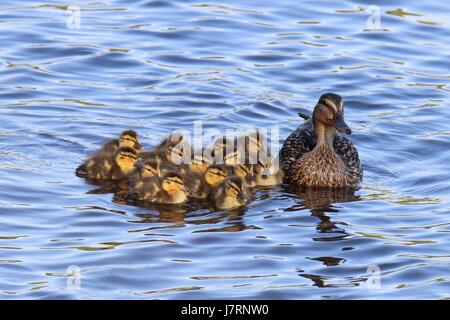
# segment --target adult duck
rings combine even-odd
[[[312,118],[307,120],[288,136],[280,151],[280,162],[285,174],[285,180],[292,185],[300,187],[334,188],[347,187],[356,187],[361,180],[363,173],[357,150],[349,139],[342,135],[336,133],[336,131],[347,134],[351,134],[351,130],[345,122],[343,100],[340,95],[333,93],[325,93],[320,98],[314,109]]]

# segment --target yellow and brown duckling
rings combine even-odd
[[[212,164],[212,160],[208,157],[203,154],[203,152],[198,151],[194,151],[194,153],[191,157],[190,161],[188,165],[189,170],[194,173],[201,174],[203,175],[211,164]]]
[[[257,129],[239,138],[243,140],[246,159],[255,159],[255,163],[258,158],[258,156],[259,152],[267,147],[267,139],[265,134],[260,131],[262,130]]]
[[[321,96],[313,111],[312,120],[307,121],[299,127],[286,139],[280,152],[280,161],[288,182],[294,186],[303,187],[319,187],[323,188],[356,187],[361,180],[363,173],[357,150],[349,139],[335,132],[350,134],[351,130],[344,120],[344,109],[342,96],[332,93],[326,93]]]
[[[280,167],[278,161],[278,157],[276,158],[265,161],[261,159],[258,162],[254,167],[254,177],[256,186],[263,187],[275,186],[282,184],[284,175],[283,171]]]
[[[226,177],[231,175],[231,171],[227,167],[223,165],[210,165],[203,174],[191,172],[182,175],[186,186],[188,188],[190,197],[198,199],[203,199],[207,198],[209,194],[212,189],[220,184]]]
[[[251,193],[245,185],[245,184],[241,178],[236,176],[230,176],[225,179],[221,184],[211,190],[210,196],[209,196],[214,205],[218,209],[233,209],[238,208],[246,204],[250,200]]]
[[[101,152],[96,154],[87,160],[80,166],[76,170],[76,174],[81,177],[99,180],[121,180],[125,179],[134,171],[137,158],[137,153],[134,148],[126,147],[121,147],[113,154],[106,152]]]
[[[162,140],[159,144],[155,146],[154,151],[159,152],[164,151],[170,146],[184,146],[184,148],[190,148],[190,145],[188,140],[182,133],[176,132],[172,132],[168,137]]]
[[[134,171],[130,175],[128,183],[129,189],[133,189],[143,184],[147,181],[149,181],[155,177],[158,177],[160,174],[159,164],[157,160],[153,159],[149,159],[144,161],[140,160],[137,161],[135,167]]]
[[[119,138],[117,139],[113,139],[104,144],[100,150],[97,152],[109,152],[113,153],[117,151],[118,148],[123,147],[129,147],[134,149],[137,151],[141,151],[143,146],[139,143],[138,138],[138,134],[133,130],[126,130],[121,133]]]
[[[227,154],[237,150],[238,141],[236,137],[229,137],[223,136],[218,138],[213,142],[211,154],[217,164],[223,160]]]
[[[144,199],[150,201],[154,203],[163,204],[180,204],[184,203],[188,201],[188,190],[185,185],[182,177],[179,174],[171,172],[164,175],[161,179],[160,189],[156,193],[154,196],[149,199]]]
[[[256,182],[255,178],[253,165],[249,164],[243,164],[239,163],[232,166],[228,166],[233,174],[241,178],[244,182],[245,186],[251,188],[256,187]]]

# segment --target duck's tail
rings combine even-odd
[[[312,116],[307,115],[307,114],[302,112],[298,112],[298,115],[305,120],[307,120]]]

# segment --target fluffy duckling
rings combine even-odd
[[[168,173],[161,178],[160,190],[150,199],[146,199],[154,203],[165,204],[180,204],[185,203],[188,199],[188,190],[184,184],[184,180],[179,174],[175,173]]]
[[[257,129],[252,132],[244,136],[243,136],[245,143],[245,149],[246,153],[253,154],[257,154],[261,149],[266,147],[267,145],[267,139],[265,134],[258,129]]]
[[[231,173],[226,166],[220,165],[210,165],[206,170],[203,175],[196,173],[191,172],[187,174],[183,175],[184,182],[189,191],[189,196],[193,198],[199,199],[203,199],[207,198],[212,188],[218,186],[227,176],[231,175]]]
[[[134,148],[126,147],[121,147],[112,155],[108,152],[102,152],[96,154],[76,169],[76,174],[81,177],[102,180],[122,180],[128,177],[134,171],[137,158],[137,153]]]
[[[212,189],[210,196],[210,198],[214,204],[217,209],[234,209],[242,206],[246,204],[249,200],[250,196],[250,192],[245,185],[243,181],[240,177],[235,176],[231,176],[226,178],[220,185]]]
[[[245,163],[245,159],[241,159],[241,154],[240,152],[236,150],[237,151],[233,151],[226,154],[225,155],[223,159],[223,164],[227,165],[228,166],[235,166],[242,163]]]
[[[254,167],[254,171],[255,175],[254,174],[255,182],[256,186],[262,186],[260,187],[269,186],[274,186],[279,185],[282,183],[284,175],[283,171],[278,164],[278,158],[275,158],[268,161],[264,161],[260,159]]]
[[[339,94],[327,93],[321,96],[313,111],[312,120],[307,120],[300,126],[286,139],[280,152],[281,165],[286,174],[286,180],[296,187],[318,187],[325,188],[356,187],[362,179],[363,172],[357,151],[352,142],[342,135],[337,135],[335,131],[350,134],[351,130],[344,120],[344,112],[343,99]]]
[[[194,173],[203,175],[211,164],[211,159],[207,158],[209,157],[204,156],[203,151],[202,153],[196,152],[194,150],[194,154],[192,157],[188,166],[190,171]]]
[[[119,138],[118,139],[114,139],[109,141],[103,145],[99,152],[110,152],[112,153],[116,152],[118,148],[123,147],[129,147],[134,149],[138,151],[142,150],[142,145],[139,143],[138,138],[138,134],[133,130],[126,130],[121,133]]]
[[[237,141],[238,141],[236,137],[232,138],[224,136],[222,136],[214,141],[213,144],[211,154],[215,160],[215,162],[218,162],[223,161],[224,157],[229,153],[237,150]]]
[[[145,182],[151,179],[160,175],[159,163],[154,159],[149,159],[144,161],[140,160],[136,161],[135,169],[129,178],[128,185],[131,190],[141,185]]]
[[[256,183],[254,174],[254,170],[253,165],[249,164],[237,164],[233,166],[229,166],[233,174],[241,178],[246,186],[246,187],[253,188],[251,187],[256,187]]]

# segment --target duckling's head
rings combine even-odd
[[[151,178],[155,176],[159,175],[160,170],[159,169],[159,165],[156,159],[149,159],[142,164],[140,168],[140,174],[142,178]]]
[[[313,115],[313,120],[314,124],[321,123],[326,126],[333,127],[340,132],[348,134],[351,134],[351,130],[349,126],[345,123],[344,118],[344,111],[343,100],[341,96],[337,94],[333,93],[324,93],[320,98],[314,110]]]
[[[222,136],[214,141],[213,146],[212,155],[215,157],[223,157],[228,151],[235,150],[236,148],[236,139],[229,138],[225,136]]]
[[[211,164],[211,160],[205,156],[201,155],[194,154],[189,164],[189,169],[193,172],[201,174],[203,174]]]
[[[119,147],[128,147],[138,149],[142,148],[141,147],[138,141],[138,134],[133,130],[127,130],[122,132],[119,138]]]
[[[234,168],[234,172],[237,176],[242,178],[251,177],[253,176],[253,166],[249,164],[237,164]]]
[[[260,159],[256,165],[255,166],[255,173],[261,176],[270,176],[275,174],[278,173],[279,168],[275,164],[273,160],[264,161]]]
[[[184,185],[183,178],[179,175],[175,173],[167,173],[163,178],[162,183],[162,187],[166,192],[171,193],[181,192],[186,193],[186,190]]]
[[[228,197],[233,198],[237,200],[241,203],[244,203],[248,201],[248,200],[245,195],[244,190],[244,184],[243,180],[239,177],[235,176],[232,176],[227,178],[224,182],[225,195]]]
[[[121,170],[125,174],[130,172],[134,169],[137,159],[137,154],[136,150],[130,147],[120,147],[116,152],[115,157],[115,161]]]
[[[251,154],[257,154],[266,144],[266,136],[259,130],[255,130],[255,131],[245,136],[245,140],[247,148],[247,151]]]
[[[242,162],[240,160],[240,152],[236,150],[225,154],[223,161],[225,165],[234,166]]]
[[[183,145],[176,144],[176,145],[171,144],[167,147],[165,155],[168,161],[173,163],[176,164],[181,164],[183,160],[184,153],[184,149]]]
[[[205,180],[208,184],[212,186],[216,186],[223,182],[223,181],[228,175],[228,173],[226,169],[223,165],[213,165],[208,167],[206,171],[204,176]]]

